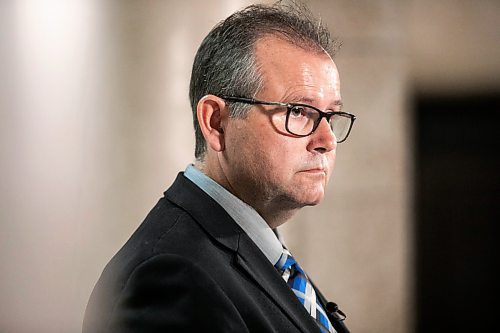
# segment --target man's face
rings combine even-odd
[[[324,118],[314,133],[306,137],[297,137],[290,134],[285,130],[285,108],[261,105],[255,105],[244,119],[229,119],[224,132],[226,145],[220,160],[222,168],[233,193],[262,213],[267,210],[278,209],[294,209],[309,205],[318,204],[324,196],[325,189],[334,166],[336,147],[336,139]],[[330,57],[325,53],[321,53],[306,51],[278,38],[266,37],[256,43],[256,57],[265,83],[256,99],[266,101],[309,104],[323,110],[336,110],[341,99],[339,76],[336,66]]]

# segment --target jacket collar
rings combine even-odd
[[[238,240],[239,234],[243,232],[222,207],[195,184],[185,177],[181,171],[172,185],[165,193],[165,197],[174,204],[182,208],[193,217],[208,234],[230,250],[236,253],[238,246]]]

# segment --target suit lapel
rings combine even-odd
[[[175,181],[165,194],[166,198],[176,205],[182,208],[193,217],[208,234],[235,254],[235,262],[275,303],[302,332],[318,332],[318,327],[314,320],[307,312],[273,266],[256,245],[220,205],[196,185],[179,173]]]
[[[254,281],[277,305],[302,332],[318,332],[318,327],[315,321],[308,313],[292,291],[286,284],[280,275],[268,260],[246,234],[242,234],[240,238],[236,262]]]

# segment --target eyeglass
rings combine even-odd
[[[312,134],[317,128],[324,117],[329,124],[332,131],[337,139],[337,143],[341,143],[346,140],[351,130],[356,117],[355,115],[349,113],[338,111],[324,112],[315,107],[306,104],[296,103],[286,103],[262,101],[244,97],[226,96],[219,96],[224,100],[232,102],[237,102],[254,105],[258,104],[279,106],[287,108],[285,128],[290,134],[300,137],[304,137]]]

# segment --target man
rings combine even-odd
[[[338,71],[331,57],[335,45],[326,29],[310,18],[306,10],[295,5],[290,7],[255,5],[235,13],[215,27],[201,44],[194,61],[190,89],[196,138],[196,163],[181,173],[139,228],[106,267],[91,296],[84,320],[84,332],[340,332],[348,332],[342,322],[342,314],[332,302],[328,304],[278,238],[276,228],[287,221],[302,207],[318,204],[323,198],[326,186],[333,169],[337,144],[347,138],[355,116],[341,111],[340,85]]]

